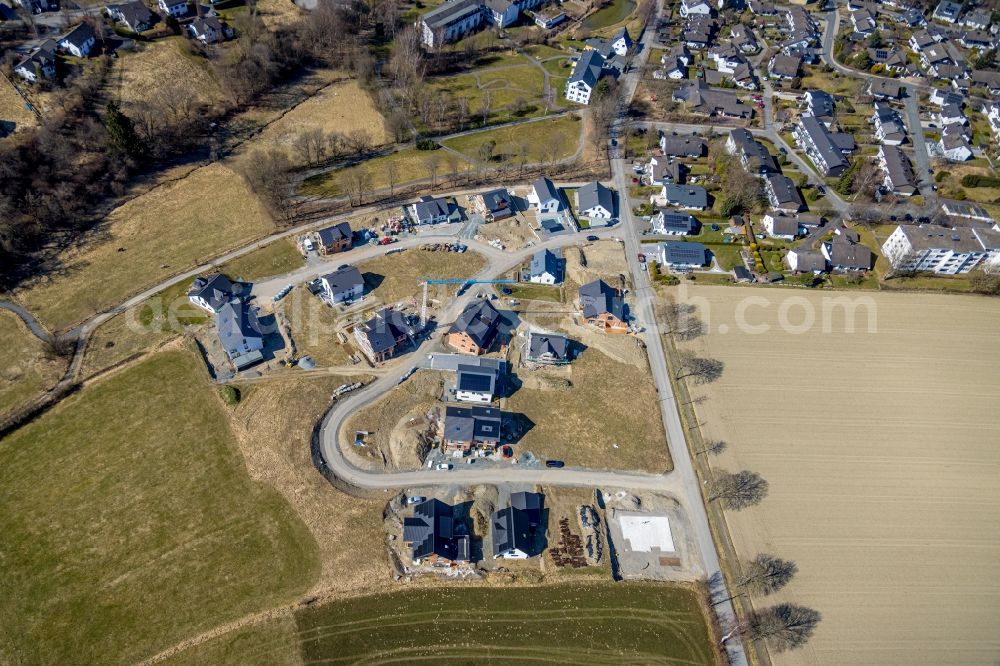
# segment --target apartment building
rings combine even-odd
[[[965,227],[946,228],[925,224],[916,226],[908,225],[899,225],[882,246],[883,253],[894,269],[906,271],[929,272],[949,275],[967,273],[984,261],[992,263],[1000,256],[1000,245],[996,241],[997,233]]]

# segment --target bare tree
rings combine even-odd
[[[725,451],[728,447],[728,443],[723,440],[712,440],[714,441],[707,442],[703,448],[697,452],[700,454],[707,453],[717,455]]]
[[[362,156],[370,150],[373,144],[372,138],[368,131],[359,128],[349,132],[346,138],[350,151],[358,156]]]
[[[745,628],[744,635],[752,641],[765,640],[770,648],[780,652],[800,647],[808,641],[821,619],[821,613],[806,607],[786,603],[771,607],[753,611]]]
[[[724,470],[718,470],[713,476],[709,483],[708,496],[709,501],[722,500],[727,509],[739,510],[757,504],[766,496],[768,489],[768,482],[754,472],[743,470],[734,474]]]
[[[397,163],[391,160],[388,160],[385,166],[385,171],[386,179],[388,183],[390,191],[390,197],[394,195],[394,189],[399,177],[399,168]]]
[[[77,343],[76,337],[71,335],[56,335],[47,337],[43,342],[43,353],[50,358],[68,358],[74,355]]]
[[[787,585],[798,571],[797,565],[793,561],[786,560],[767,554],[761,553],[744,565],[742,573],[737,583],[740,587],[744,587],[752,593],[760,595],[767,595],[777,591]]]
[[[349,169],[345,174],[341,176],[341,183],[343,188],[348,194],[351,205],[360,206],[363,202],[363,198],[370,185],[370,179],[367,173],[362,169]]]
[[[696,383],[703,384],[714,382],[721,376],[725,365],[721,360],[696,356],[690,352],[684,351],[679,353],[677,379],[693,377]]]
[[[424,158],[424,162],[431,179],[431,186],[434,187],[437,183],[437,177],[440,164],[440,157],[436,154],[432,152]]]
[[[482,124],[486,126],[492,107],[492,102],[490,90],[485,90],[480,102],[479,112],[482,118]]]
[[[468,119],[469,111],[469,100],[465,97],[459,97],[457,100],[457,116],[459,131],[464,131]]]
[[[291,180],[292,167],[286,151],[277,149],[264,150],[255,150],[240,162],[239,169],[251,190],[257,195],[275,218],[282,219],[287,218],[291,210],[292,193]]]

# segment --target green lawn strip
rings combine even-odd
[[[160,354],[86,388],[8,437],[0,449],[0,531],[0,559],[5,563],[0,606],[0,662],[27,664],[133,664],[189,637],[239,617],[292,600],[309,588],[319,572],[318,549],[309,532],[278,493],[249,479],[220,403],[197,358],[186,350]]]
[[[405,591],[341,602],[296,613],[305,663],[327,660],[333,655],[344,661],[432,660],[436,663],[502,663],[537,661],[572,663],[620,663],[624,662],[706,664],[716,663],[706,624],[695,594],[688,589],[657,583],[606,582],[511,588],[457,587]],[[468,609],[457,615],[455,609]]]
[[[583,21],[583,25],[587,28],[595,30],[610,27],[623,21],[629,16],[636,6],[635,0],[613,0],[592,14]]]
[[[163,666],[201,666],[213,664],[237,664],[241,666],[302,666],[301,658],[299,653],[297,628],[294,619],[290,617],[281,617],[239,629],[191,647],[162,661]]]
[[[305,259],[297,248],[294,239],[283,238],[268,244],[256,250],[226,263],[219,267],[218,271],[225,274],[231,279],[248,282],[271,276],[283,274],[292,271],[305,265]]]
[[[443,145],[459,152],[473,160],[478,160],[481,146],[490,141],[495,141],[494,159],[519,159],[520,146],[525,146],[527,150],[527,162],[534,163],[546,161],[551,157],[548,152],[549,146],[558,147],[556,159],[566,159],[576,152],[582,127],[578,118],[567,115],[553,118],[549,120],[543,120],[469,134],[442,141]]]
[[[530,283],[522,283],[508,287],[511,293],[505,296],[512,299],[525,300],[541,300],[555,302],[562,302],[561,290],[559,286],[554,286]]]
[[[458,169],[463,169],[465,162],[456,156],[447,154],[442,151],[421,151],[414,148],[409,148],[396,152],[367,160],[351,166],[312,176],[304,181],[301,191],[304,195],[319,196],[343,196],[347,191],[343,184],[352,173],[360,171],[368,178],[366,190],[389,188],[389,181],[387,168],[389,164],[395,164],[397,171],[396,185],[430,178],[430,164],[432,160],[437,162],[437,174],[440,179],[449,173],[448,159],[459,159]]]

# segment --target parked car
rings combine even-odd
[[[440,463],[436,465],[436,469],[442,471],[446,471],[452,469],[452,465],[449,463]]]
[[[566,465],[563,461],[557,460],[549,460],[545,462],[546,467],[553,468],[562,468]]]
[[[598,241],[599,237],[595,235],[587,235],[586,240],[591,242]]]
[[[409,505],[418,504],[426,501],[426,497],[417,495],[407,497],[406,504]]]
[[[645,263],[646,261],[646,255],[640,252],[637,256],[638,261],[641,263]]]

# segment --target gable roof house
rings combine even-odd
[[[697,15],[689,18],[684,27],[682,38],[684,44],[690,48],[699,50],[708,48],[712,41],[717,28],[716,22],[708,16]]]
[[[205,277],[199,277],[194,280],[188,292],[189,301],[199,307],[213,313],[217,312],[231,299],[238,296],[240,292],[226,276],[220,273]]]
[[[47,40],[38,47],[34,49],[15,66],[14,71],[23,79],[30,82],[36,82],[42,79],[53,79],[56,74],[56,50],[57,46],[53,40]]]
[[[960,124],[951,124],[944,127],[937,145],[940,152],[947,160],[954,162],[961,162],[969,160],[973,157],[973,152],[965,133],[965,128]]]
[[[418,201],[410,205],[409,210],[414,223],[419,224],[434,224],[447,222],[450,215],[450,206],[447,200],[443,198],[437,198],[425,195],[421,197]]]
[[[800,224],[795,216],[778,212],[765,213],[762,223],[768,235],[772,237],[788,240],[794,240],[801,232]]]
[[[533,543],[533,535],[526,513],[512,507],[506,507],[494,512],[491,523],[493,550],[494,557],[508,559],[525,559],[534,554]]]
[[[232,37],[233,33],[232,29],[218,18],[213,16],[195,18],[192,22],[186,26],[191,37],[205,44],[213,44],[221,42]]]
[[[661,209],[651,219],[652,231],[657,234],[664,235],[687,235],[696,233],[699,226],[698,220],[692,215],[685,213],[678,213],[665,209]]]
[[[551,180],[545,177],[541,177],[532,182],[532,191],[527,195],[528,202],[538,208],[540,213],[556,213],[561,211],[563,207],[562,198]]]
[[[864,35],[868,35],[875,31],[876,27],[876,22],[875,17],[871,12],[866,9],[859,9],[851,13],[851,21],[854,28],[855,32]]]
[[[346,266],[333,272],[320,276],[320,283],[322,287],[324,299],[333,304],[352,302],[362,297],[364,293],[364,280],[359,270],[354,266]]]
[[[142,32],[151,28],[155,21],[156,17],[141,0],[132,0],[132,1],[119,4],[112,4],[105,7],[105,13],[113,20],[120,23],[133,32]]]
[[[801,115],[792,132],[797,142],[821,173],[829,177],[839,177],[848,167],[848,163],[842,152],[834,142],[827,128],[812,115]]]
[[[171,16],[177,18],[185,16],[188,12],[188,4],[187,0],[158,0],[157,2],[158,6],[161,10]]]
[[[318,244],[318,250],[321,255],[327,255],[341,252],[350,249],[353,241],[353,232],[348,222],[341,222],[341,223],[322,229],[317,232]]]
[[[510,217],[514,214],[514,208],[512,198],[509,191],[505,188],[498,188],[481,193],[480,197],[482,199],[485,212],[485,217],[487,222],[491,222],[501,220]]]
[[[902,96],[903,86],[899,83],[888,79],[880,78],[870,80],[867,92],[877,99],[900,99]]]
[[[975,69],[969,74],[970,85],[986,89],[992,95],[1000,95],[1000,72],[988,70]]]
[[[883,144],[891,146],[898,146],[906,141],[906,128],[897,111],[884,102],[875,102],[873,116],[871,120],[874,126],[876,138]]]
[[[598,226],[612,219],[615,211],[614,202],[614,193],[596,180],[579,188],[576,192],[577,213],[589,220],[592,226]]]
[[[390,307],[386,307],[376,312],[371,319],[358,323],[354,328],[354,336],[359,346],[372,363],[381,363],[393,357],[401,346],[414,337],[416,332],[403,313]]]
[[[222,347],[238,372],[263,360],[262,350],[264,345],[261,327],[254,308],[246,304],[239,297],[226,301],[215,313],[216,332]]]
[[[527,278],[530,283],[553,285],[563,282],[563,265],[562,258],[550,249],[541,249],[533,254],[527,273]]]
[[[962,20],[962,24],[967,27],[978,30],[989,30],[991,25],[992,13],[990,7],[978,7],[969,11]]]
[[[662,186],[661,193],[661,199],[665,202],[683,209],[694,210],[705,210],[708,206],[708,192],[702,187],[694,185],[680,185],[672,183],[666,183]]]
[[[806,91],[804,96],[807,104],[808,112],[822,122],[827,128],[831,127],[835,117],[835,105],[833,97],[827,92],[820,90]]]
[[[939,76],[938,68],[942,66],[951,65],[955,64],[945,47],[940,44],[934,44],[921,51],[919,56],[922,66],[930,73],[934,76]]]
[[[708,262],[708,255],[706,246],[701,243],[682,241],[665,241],[658,246],[658,260],[660,265],[674,269],[687,269],[703,267]]]
[[[949,0],[941,0],[932,13],[932,19],[947,23],[953,24],[957,22],[962,9],[962,4]]]
[[[784,257],[784,259],[792,271],[800,273],[812,273],[815,275],[825,272],[827,267],[825,258],[820,252],[801,248],[795,248],[788,251]]]
[[[958,42],[964,48],[984,51],[995,47],[996,41],[994,37],[988,32],[980,30],[972,30],[964,33],[959,37]]]
[[[751,107],[742,103],[733,92],[713,89],[701,78],[683,87],[676,90],[672,93],[672,101],[685,103],[690,111],[710,116],[719,116],[746,119],[752,117],[753,111]]]
[[[460,407],[446,406],[442,435],[443,449],[447,451],[460,451],[467,453],[472,450],[480,450],[492,454],[500,444],[502,424],[502,413],[496,408],[479,406],[469,407]]]
[[[756,140],[746,128],[738,128],[730,131],[725,146],[728,153],[739,157],[744,168],[750,173],[761,175],[779,172],[778,166],[774,158],[762,144]]]
[[[488,299],[478,299],[465,307],[448,332],[446,340],[449,346],[462,353],[473,355],[481,355],[487,351],[497,336],[501,319],[500,314]]]
[[[92,28],[87,23],[81,23],[63,36],[58,39],[57,43],[60,48],[72,55],[78,58],[86,57],[91,51],[96,42],[96,36]]]
[[[799,76],[802,60],[801,55],[791,55],[781,52],[777,52],[769,61],[768,68],[771,78],[787,80],[792,80]]]
[[[423,502],[414,507],[414,516],[403,519],[403,542],[411,548],[411,557],[414,564],[419,565],[425,561],[437,567],[470,562],[470,538],[461,527],[455,516],[455,507],[435,498]]]
[[[501,375],[499,367],[490,365],[457,364],[456,369],[455,397],[458,401],[485,404],[489,404],[499,392],[499,387]]]
[[[564,91],[564,96],[567,100],[588,106],[592,94],[605,68],[605,59],[598,50],[590,49],[584,51],[579,58],[566,84]]]
[[[651,185],[662,184],[668,182],[678,184],[683,183],[686,168],[680,161],[673,158],[660,156],[652,156],[650,161],[646,166],[645,172]]]
[[[695,15],[707,16],[711,16],[713,11],[710,4],[705,0],[682,0],[678,9],[679,15],[684,18]]]
[[[706,151],[706,144],[703,139],[690,135],[663,134],[660,138],[659,145],[661,153],[665,156],[674,157],[686,157],[695,158],[703,156]]]
[[[801,211],[805,206],[803,201],[793,181],[788,177],[781,174],[771,174],[765,179],[764,188],[770,205],[772,209],[785,212],[794,213]]]
[[[897,146],[888,145],[880,147],[878,155],[878,163],[885,175],[883,186],[885,191],[904,196],[910,196],[918,193],[915,174],[908,158],[901,148]]]
[[[563,336],[548,333],[530,332],[528,338],[528,343],[526,347],[526,360],[533,363],[558,365],[570,363],[570,352],[569,339]]]
[[[731,27],[730,41],[742,52],[749,54],[755,54],[761,49],[752,31],[742,24],[737,24]]]
[[[962,110],[960,105],[955,103],[944,104],[937,114],[935,114],[935,118],[942,127],[954,124],[963,126],[968,124],[968,120]]]
[[[417,24],[423,43],[429,48],[437,48],[448,42],[455,41],[481,27],[485,19],[485,13],[479,0],[448,0],[441,5],[422,15]]]
[[[844,271],[866,271],[872,269],[872,251],[864,245],[854,240],[846,234],[834,235],[832,241],[821,243],[821,252],[833,270]]]
[[[607,333],[615,333],[622,334],[628,331],[624,300],[620,293],[601,280],[596,280],[580,287],[578,294],[579,306],[583,317],[588,324],[598,327]]]

